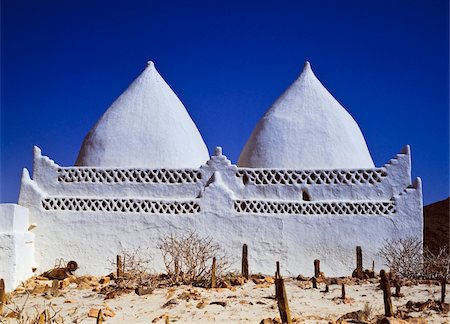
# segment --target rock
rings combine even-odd
[[[98,312],[99,314],[100,309],[96,308],[91,308],[88,312],[88,317],[97,318],[98,316]]]
[[[400,319],[397,319],[393,317],[385,317],[380,320],[379,320],[377,324],[408,324],[408,322],[404,320]]]
[[[173,306],[178,304],[178,302],[176,298],[173,298],[171,299],[164,304],[163,305],[161,308],[168,308],[166,307],[172,308]]]
[[[110,277],[108,276],[104,277],[102,277],[99,281],[99,283],[103,285],[104,284],[108,284],[110,281]]]
[[[76,301],[72,299],[68,299],[64,300],[64,303],[76,303]]]
[[[296,280],[303,281],[309,281],[309,278],[306,277],[300,274],[296,277]]]
[[[274,279],[271,277],[268,276],[264,278],[264,281],[268,283],[273,284],[274,283]]]
[[[135,293],[140,296],[145,295],[151,294],[153,293],[153,289],[149,287],[140,287],[135,289]]]
[[[207,305],[208,305],[208,302],[205,300],[203,300],[199,302],[196,306],[196,308],[202,309],[203,308]]]
[[[226,307],[226,302],[220,301],[215,301],[208,304],[211,305],[219,305],[223,307]]]
[[[45,277],[52,280],[56,279],[58,280],[62,280],[69,277],[71,275],[69,271],[68,272],[66,268],[54,268],[42,274],[42,277]]]
[[[43,286],[45,285],[38,285],[36,286],[35,286],[31,292],[33,294],[42,294],[48,292],[49,288],[49,286],[47,285]]]
[[[267,319],[263,319],[260,323],[261,324],[272,324],[274,323],[272,319],[270,318],[265,318]]]
[[[235,277],[230,280],[231,285],[234,286],[241,286],[245,284],[245,278],[241,277]]]
[[[260,279],[256,278],[252,278],[253,283],[256,284],[261,284],[263,281]]]
[[[345,320],[363,321],[367,320],[366,315],[362,310],[357,310],[359,311],[350,312],[345,314],[338,318],[337,323],[341,322]]]

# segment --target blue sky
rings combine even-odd
[[[147,60],[154,60],[158,70],[180,98],[196,123],[211,153],[216,145],[220,145],[227,156],[236,164],[240,152],[258,120],[272,103],[299,74],[305,60],[309,60],[318,78],[360,125],[376,165],[381,166],[408,144],[412,146],[413,176],[423,177],[425,204],[449,197],[449,7],[448,0],[309,1],[52,1],[3,0],[1,4],[1,202],[17,202],[22,167],[32,169],[32,147],[37,145],[60,165],[73,165],[84,136],[113,101],[143,69]]]

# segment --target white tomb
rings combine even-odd
[[[422,239],[422,191],[420,178],[411,181],[411,150],[407,145],[385,165],[375,168],[360,129],[348,112],[336,101],[317,79],[307,62],[301,75],[273,105],[257,125],[242,152],[237,166],[231,163],[218,147],[210,159],[202,138],[183,105],[150,62],[146,69],[110,107],[85,138],[75,166],[63,167],[41,154],[41,149],[34,147],[33,178],[24,168],[18,209],[28,211],[30,221],[38,226],[32,230],[36,238],[20,238],[22,245],[34,246],[34,258],[31,252],[17,262],[28,268],[25,274],[9,261],[10,255],[19,253],[20,248],[8,243],[0,247],[0,277],[10,276],[24,280],[34,266],[39,272],[52,268],[56,259],[76,260],[80,267],[77,273],[104,274],[111,270],[110,260],[123,249],[143,248],[153,256],[153,265],[156,271],[164,271],[161,254],[157,247],[159,239],[169,233],[182,233],[194,229],[199,235],[212,237],[231,257],[235,270],[239,270],[242,244],[248,244],[250,272],[273,274],[275,261],[280,261],[285,275],[313,275],[313,259],[321,259],[321,270],[328,276],[350,275],[355,267],[355,246],[362,246],[364,266],[369,267],[374,259],[378,270],[384,261],[376,254],[386,239],[412,236]],[[14,221],[18,215],[11,210],[1,213],[0,223]],[[1,225],[0,238],[24,233]],[[18,280],[9,278],[11,290]]]

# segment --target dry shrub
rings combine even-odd
[[[197,286],[209,286],[211,278],[212,257],[216,257],[216,278],[219,278],[229,266],[228,258],[218,244],[213,241],[211,237],[202,238],[194,231],[190,231],[186,233],[179,235],[172,233],[165,237],[161,238],[158,246],[161,251],[168,278],[172,284],[191,284]]]
[[[445,247],[440,249],[438,253],[433,253],[429,250],[425,249],[423,257],[423,262],[424,276],[429,279],[435,279],[440,280],[444,279],[449,280],[450,278],[450,255]]]
[[[138,247],[139,248],[127,249],[129,250],[123,249],[121,252],[123,268],[122,269],[123,275],[118,278],[114,274],[114,279],[115,283],[110,285],[103,290],[104,293],[109,293],[113,291],[123,292],[132,291],[137,288],[145,286],[146,287],[155,288],[158,283],[158,276],[154,274],[154,272],[151,266],[152,262],[152,259],[149,253]],[[111,265],[115,271],[117,268],[116,260],[110,260]]]
[[[386,240],[385,245],[379,250],[378,254],[386,259],[386,264],[390,269],[393,272],[401,278],[410,279],[420,278],[423,272],[422,263],[422,242],[418,239],[414,237],[408,237],[404,238]]]

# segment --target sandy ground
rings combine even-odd
[[[23,287],[8,295],[9,302],[4,309],[0,322],[9,323],[18,323],[17,319],[7,317],[8,312],[12,317],[11,311],[23,308],[24,323],[28,323],[47,307],[52,317],[56,312],[57,323],[96,323],[96,318],[87,316],[89,312],[95,313],[92,308],[101,309],[110,317],[105,317],[107,323],[164,323],[167,314],[171,322],[184,323],[260,323],[262,319],[279,317],[277,305],[274,298],[275,290],[271,278],[259,284],[250,281],[241,286],[226,288],[205,289],[187,286],[179,286],[171,288],[157,288],[150,295],[139,296],[133,292],[105,300],[105,295],[98,292],[99,288],[98,278],[82,285],[72,283],[60,290],[58,297],[52,297],[49,291],[43,292],[41,288],[47,286],[51,287],[51,281],[39,280],[39,285],[33,293],[27,293]],[[377,280],[373,279],[362,284],[352,283],[345,285],[347,300],[341,300],[341,285],[330,285],[328,294],[323,292],[325,285],[320,283],[318,289],[312,289],[310,281],[304,282],[293,279],[284,279],[292,316],[296,322],[309,323],[327,323],[335,321],[341,316],[350,312],[371,308],[370,319],[383,314],[383,292],[379,289]],[[415,286],[406,286],[401,288],[404,298],[392,298],[395,309],[405,309],[407,301],[420,302],[440,298],[440,286],[420,284]],[[423,323],[450,323],[448,315],[430,309],[423,311],[409,312],[409,316],[426,319]],[[225,303],[220,305],[213,302]],[[450,291],[449,284],[446,291]]]

